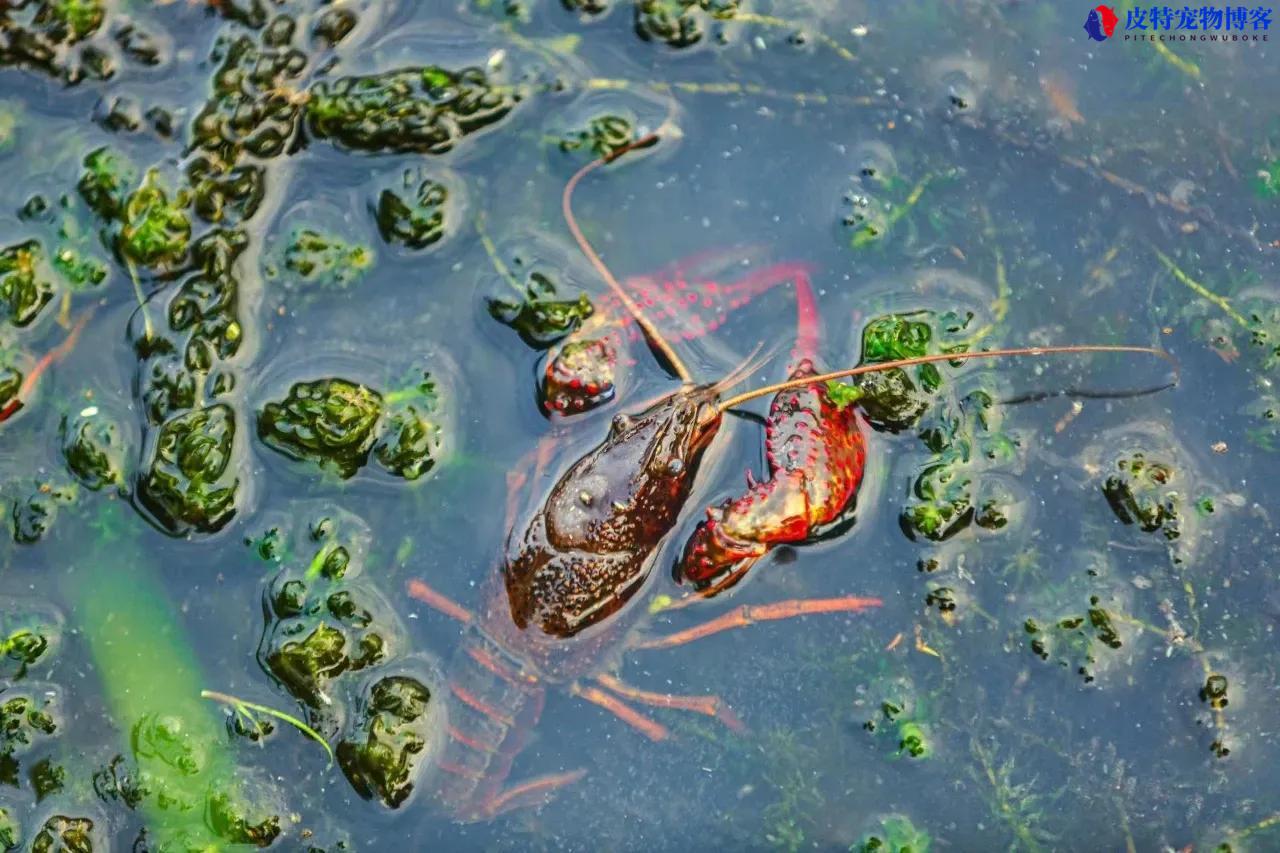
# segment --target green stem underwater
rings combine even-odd
[[[1189,276],[1173,261],[1158,249],[1153,248],[1154,253],[1170,272],[1176,280],[1221,309],[1240,327],[1247,330],[1249,326],[1244,316],[1234,309],[1226,298],[1212,291]]]
[[[237,713],[249,717],[245,709],[268,715],[287,723],[321,745],[327,754],[330,767],[334,762],[334,754],[326,740],[310,726],[297,717],[270,707],[238,698],[225,693],[205,689],[200,691],[200,697],[221,703],[230,707]]]

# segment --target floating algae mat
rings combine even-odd
[[[1280,125],[1273,107],[1272,7],[1099,7],[995,2],[822,3],[811,0],[27,0],[0,5],[0,622],[0,850],[857,850],[1270,850],[1280,847],[1280,678],[1275,658],[1280,612],[1280,389]],[[1081,344],[1157,349],[1175,362],[1118,350],[988,360],[981,351]],[[717,410],[717,401],[793,378],[800,385]],[[915,360],[827,383],[818,372]]]

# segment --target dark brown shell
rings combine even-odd
[[[677,391],[636,416],[618,415],[605,441],[581,458],[556,482],[543,508],[534,514],[521,537],[512,539],[503,573],[513,621],[522,630],[533,624],[553,637],[570,637],[621,609],[647,576],[655,550],[677,520],[687,498],[705,448],[719,427],[719,415],[713,411],[717,393],[712,386],[689,387]]]

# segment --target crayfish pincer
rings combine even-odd
[[[522,630],[532,624],[553,637],[569,637],[615,613],[635,592],[646,577],[655,550],[677,520],[687,498],[705,450],[718,430],[722,418],[717,404],[721,385],[685,385],[638,414],[616,416],[605,439],[568,469],[555,484],[543,508],[536,512],[518,540],[513,529],[503,570],[513,623]]]

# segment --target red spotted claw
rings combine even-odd
[[[866,447],[864,428],[855,405],[836,405],[825,381],[781,392],[773,398],[766,424],[766,457],[770,477],[757,483],[748,471],[746,494],[707,509],[707,519],[699,525],[687,543],[676,571],[700,589],[716,592],[736,583],[757,560],[778,544],[808,542],[822,528],[839,519],[854,500],[864,472]],[[797,354],[800,360],[788,375],[792,381],[819,374],[811,357],[816,345],[818,319],[810,282],[803,275],[795,281],[798,316]]]

